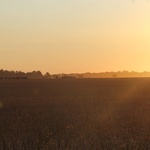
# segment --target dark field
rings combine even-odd
[[[137,149],[146,150],[150,149],[150,79],[141,79],[76,79],[40,80],[0,81],[0,150],[58,150],[101,150],[125,149],[130,150]]]

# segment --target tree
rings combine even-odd
[[[47,71],[46,74],[44,76],[45,79],[47,79],[51,78],[51,76]]]

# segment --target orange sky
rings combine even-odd
[[[43,1],[39,0],[28,0],[24,1],[16,0],[9,0],[3,1],[0,1],[0,18],[1,22],[0,27],[0,68],[11,70],[18,70],[25,71],[40,70],[43,72],[57,73],[84,72],[118,71],[124,70],[145,71],[150,71],[150,2],[147,0],[122,0],[84,0],[80,1],[74,0],[54,0],[56,1],[47,0]]]

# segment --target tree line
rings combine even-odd
[[[18,71],[10,71],[1,69],[0,72],[0,80],[4,79],[58,79],[75,78],[125,78],[142,77],[150,77],[150,72],[138,72],[130,71],[132,72],[126,71],[110,72],[91,73],[90,72],[79,74],[80,73],[64,74],[65,73],[57,74],[51,74],[48,72],[44,74],[41,73],[41,71],[35,71],[24,73],[26,72]]]
[[[51,74],[47,72],[47,73],[43,75],[41,72],[42,71],[35,71],[24,73],[26,72],[18,71],[10,71],[1,69],[0,72],[0,80],[13,79],[19,79],[17,80],[22,79],[59,79],[72,78],[76,78],[76,76],[75,75],[63,74],[55,74],[51,75]]]

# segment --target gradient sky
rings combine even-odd
[[[19,70],[27,72],[27,71],[40,70],[44,73],[47,71],[51,73],[92,72],[115,71],[129,70],[130,71],[150,71],[150,1],[146,0],[42,0],[0,0],[0,68],[11,70]]]

